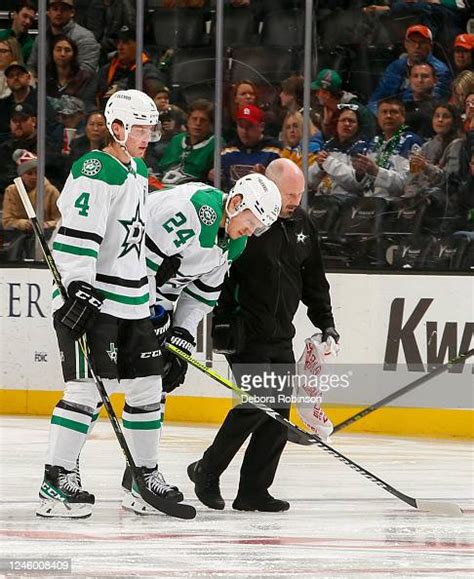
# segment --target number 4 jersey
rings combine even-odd
[[[203,183],[187,183],[165,191],[159,191],[148,197],[147,206],[146,247],[149,275],[154,277],[161,267],[165,268],[167,259],[176,255],[179,259],[179,267],[166,282],[155,288],[153,283],[149,284],[151,293],[156,289],[156,303],[162,306],[166,311],[174,310],[173,325],[186,328],[192,335],[196,335],[197,326],[202,317],[211,311],[216,304],[224,278],[232,263],[245,249],[247,238],[242,237],[233,241],[224,235],[224,230],[220,227],[224,213],[224,193]]]
[[[141,159],[133,159],[128,167],[114,157],[102,151],[92,151],[75,161],[58,201],[58,206],[62,217],[61,224],[53,245],[53,255],[65,286],[74,280],[86,281],[102,292],[105,298],[101,311],[119,318],[128,319],[142,319],[149,316],[149,292],[144,243],[145,229],[145,202],[148,192],[147,167]],[[57,309],[61,304],[59,293],[56,289],[53,295],[53,308]]]

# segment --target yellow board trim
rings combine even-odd
[[[474,414],[472,410],[457,409],[419,408],[385,407],[376,411],[347,428],[342,432],[364,432],[410,436],[415,435],[445,438],[449,437],[474,438]],[[176,422],[221,423],[232,406],[232,398],[224,398],[169,396],[166,406],[166,420]],[[61,391],[22,390],[0,390],[0,414],[46,416],[51,415],[53,408],[63,395]],[[361,410],[361,406],[336,405],[328,404],[323,407],[335,425]],[[124,402],[122,394],[112,394],[112,403],[117,413],[121,414]],[[293,408],[290,419],[300,426],[303,426]],[[100,416],[105,416],[104,409]]]

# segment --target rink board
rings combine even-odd
[[[404,386],[459,353],[473,347],[473,280],[471,276],[365,274],[361,273],[328,273],[337,328],[342,336],[342,350],[335,367],[335,373],[350,375],[349,386],[329,389],[324,396],[327,411],[335,423]],[[0,409],[3,414],[48,415],[60,397],[62,382],[56,341],[50,318],[51,275],[45,268],[0,268]],[[473,366],[471,360],[463,366],[437,377],[355,424],[350,430],[391,433],[473,437]],[[169,397],[166,410],[168,421],[219,422],[233,403],[226,390],[196,370],[191,369],[184,386]],[[305,314],[306,307],[301,306],[296,317],[295,353],[299,356],[305,339],[314,329]],[[205,330],[201,330],[196,357],[202,361],[211,356]],[[216,371],[228,377],[228,367],[223,357],[214,355],[211,364]],[[122,395],[116,395],[120,407]]]

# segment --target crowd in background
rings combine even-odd
[[[319,64],[311,84],[309,167],[310,203],[329,198],[341,210],[363,198],[382,198],[393,211],[406,201],[424,208],[423,232],[440,237],[461,231],[474,237],[474,35],[467,32],[473,4],[462,0],[372,2],[318,1],[316,17],[318,28],[315,45]],[[55,203],[73,162],[89,150],[103,147],[106,130],[103,112],[106,101],[117,90],[135,87],[136,39],[135,2],[128,0],[48,0],[47,12],[46,135],[44,227],[52,233],[59,217]],[[13,179],[20,174],[33,201],[36,197],[36,146],[38,45],[35,34],[37,10],[34,0],[12,0],[8,24],[0,33],[0,188],[4,247],[10,239],[8,252],[1,252],[3,259],[14,260],[31,255],[31,230],[17,197]],[[263,172],[270,161],[283,156],[302,166],[303,112],[302,56],[293,73],[277,82],[256,82],[253,77],[225,83],[220,187],[227,192],[240,177],[252,171]],[[154,99],[160,112],[162,139],[147,150],[150,191],[189,181],[215,182],[214,159],[214,108],[211,91],[191,94],[173,81],[177,55],[173,46],[161,46],[146,18],[142,89]],[[269,10],[304,8],[304,3],[287,0],[228,0],[227,10],[251,11],[256,35]],[[184,8],[201,12],[206,20],[212,19],[212,3],[202,0],[149,2],[149,10]],[[364,85],[373,57],[385,53],[384,67]],[[389,27],[395,22],[407,23],[395,43]],[[360,69],[363,54],[368,58],[365,70]]]

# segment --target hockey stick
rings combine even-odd
[[[459,506],[454,503],[447,503],[436,501],[421,500],[413,498],[401,492],[324,442],[316,435],[307,433],[266,405],[256,402],[235,384],[216,373],[215,371],[189,356],[178,348],[170,344],[166,344],[167,349],[180,358],[184,360],[230,390],[241,396],[244,395],[248,396],[247,401],[270,417],[287,427],[289,431],[293,432],[306,439],[310,444],[314,444],[318,446],[389,493],[396,497],[410,506],[416,509],[433,513],[454,516],[462,516],[462,511]]]
[[[196,511],[193,506],[180,503],[175,503],[157,496],[148,490],[144,480],[134,460],[101,378],[95,372],[85,335],[78,341],[91,374],[106,410],[114,431],[140,492],[141,498],[153,508],[166,514],[177,518],[190,519],[196,517]],[[48,266],[52,274],[57,287],[63,299],[67,300],[68,296],[50,249],[47,243],[21,178],[17,177],[14,181],[26,212],[32,224],[36,236],[39,242]]]
[[[359,420],[383,406],[412,390],[431,379],[458,364],[465,361],[474,354],[474,349],[470,350],[457,356],[425,375],[417,379],[393,393],[389,395],[377,402],[369,406],[343,421],[334,427],[333,433],[337,432]]]

